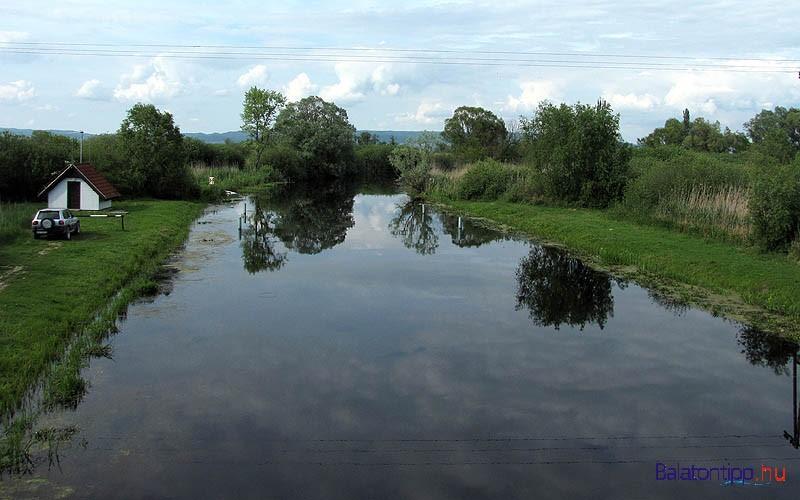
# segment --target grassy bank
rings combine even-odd
[[[721,314],[755,324],[763,328],[800,339],[800,330],[797,326],[800,315],[800,266],[783,254],[761,254],[754,249],[652,226],[621,220],[602,210],[548,207],[500,201],[456,201],[436,196],[436,201],[443,202],[451,208],[504,225],[546,241],[565,245],[592,263],[631,277]]]
[[[12,413],[24,396],[45,374],[44,397],[52,403],[66,402],[83,388],[78,369],[87,356],[108,354],[102,340],[128,302],[154,286],[152,277],[161,262],[185,240],[191,223],[202,211],[203,204],[191,202],[142,200],[115,204],[115,209],[128,211],[123,232],[118,219],[81,218],[82,233],[71,241],[55,240],[33,240],[24,224],[17,235],[7,234],[0,248],[0,336],[0,411],[4,416]],[[26,220],[32,216],[25,211]]]

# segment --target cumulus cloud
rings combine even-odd
[[[709,72],[674,74],[671,87],[664,97],[664,103],[668,106],[678,109],[688,108],[701,111],[707,114],[712,114],[718,109],[717,100],[721,99],[726,100],[730,99],[735,92],[730,80],[730,76],[722,73],[716,74]]]
[[[16,42],[21,41],[27,39],[29,35],[27,32],[13,31],[4,31],[0,30],[0,43],[5,43]]]
[[[437,101],[423,100],[418,106],[416,112],[412,113],[401,114],[397,118],[398,121],[411,122],[422,125],[440,124],[449,114],[450,109],[441,102]]]
[[[317,85],[313,84],[308,75],[304,72],[299,74],[284,87],[284,91],[288,101],[293,102],[313,94],[318,89]]]
[[[36,93],[35,89],[30,81],[24,80],[19,80],[0,85],[0,100],[9,101],[18,101],[20,102],[28,100],[34,97]]]
[[[399,72],[397,68],[390,64],[352,63],[337,63],[334,68],[338,79],[337,83],[322,88],[320,94],[323,99],[345,104],[361,101],[370,93],[386,96],[393,96],[398,94],[402,88],[399,79]]]
[[[103,100],[108,98],[109,94],[108,90],[102,87],[102,82],[97,79],[91,79],[84,82],[76,91],[74,95],[79,98],[94,100]]]
[[[617,93],[605,93],[602,98],[610,103],[613,109],[617,111],[622,110],[650,110],[657,106],[660,102],[658,98],[650,94],[646,94],[638,95],[634,93],[623,94]]]
[[[120,82],[113,91],[113,95],[116,99],[126,101],[138,101],[151,102],[155,100],[173,97],[182,91],[184,87],[176,68],[162,57],[155,57],[150,63],[135,66],[130,73],[123,75]]]
[[[508,95],[505,103],[502,111],[513,112],[530,111],[536,108],[540,102],[547,100],[554,101],[560,100],[560,89],[554,82],[546,80],[525,81],[520,86],[521,92],[519,96]]]
[[[237,82],[240,87],[249,87],[266,83],[268,81],[269,77],[266,66],[260,64],[252,67],[238,78]]]

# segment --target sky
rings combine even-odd
[[[103,44],[109,50],[129,50],[128,56],[80,56],[60,53],[13,53],[0,49],[0,127],[83,130],[93,133],[116,131],[130,106],[140,101],[170,111],[184,132],[219,132],[239,129],[243,94],[251,85],[283,91],[291,101],[316,94],[345,108],[357,129],[388,130],[442,130],[444,120],[460,105],[481,105],[508,120],[531,115],[540,101],[593,103],[602,96],[619,113],[623,138],[634,142],[671,117],[680,117],[683,108],[735,130],[762,108],[800,106],[800,10],[788,1],[585,1],[497,2],[428,1],[379,2],[369,1],[157,1],[70,0],[30,1],[0,3],[0,47],[44,47],[41,43]],[[443,50],[452,52],[422,54],[452,62],[464,58],[517,58],[496,66],[429,64],[419,60],[399,61],[404,52],[381,52],[386,49]],[[337,47],[339,60],[291,60],[284,56],[257,59],[245,47],[289,47],[279,53],[296,53],[297,48],[320,48],[304,54],[318,55]],[[242,55],[191,59],[174,57],[168,50],[246,52]],[[518,59],[596,61],[580,68],[533,66]],[[692,64],[746,65],[746,73],[702,67],[685,72],[686,61],[675,57],[697,58]],[[130,46],[137,44],[227,46],[222,50]],[[608,54],[648,57],[612,60],[624,69],[611,69]],[[567,56],[527,55],[523,52],[556,52]],[[652,64],[648,70],[617,61]],[[357,61],[349,55],[373,57],[373,61]],[[796,59],[792,64],[778,63],[773,59]],[[505,52],[500,56],[477,51]]]

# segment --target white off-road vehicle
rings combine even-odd
[[[70,210],[64,209],[47,208],[38,211],[34,217],[31,224],[34,239],[50,236],[62,236],[68,240],[72,238],[73,233],[80,234],[80,222],[78,218],[74,216]]]

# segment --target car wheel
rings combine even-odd
[[[65,231],[65,236],[66,240],[71,240],[71,236],[72,232],[70,230],[68,226]]]
[[[40,238],[39,234],[38,234],[34,232],[33,234],[33,238],[38,240]]]

